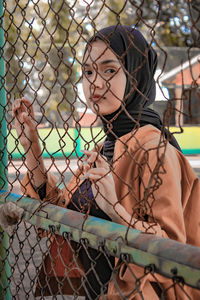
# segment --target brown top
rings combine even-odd
[[[151,125],[147,125],[134,132],[129,133],[116,141],[113,162],[113,175],[119,202],[125,207],[128,212],[134,216],[137,220],[133,227],[147,233],[153,233],[159,236],[172,239],[197,246],[200,246],[200,230],[199,223],[200,219],[199,215],[200,207],[200,183],[189,163],[182,153],[161,138],[160,131]],[[137,266],[131,264],[128,268],[123,264],[119,264],[116,259],[116,263],[119,268],[119,272],[114,275],[117,282],[123,294],[129,299],[141,299],[134,289],[135,285],[135,280],[131,272],[138,278],[144,276],[144,270]],[[76,189],[82,175],[82,171],[80,168],[72,179],[65,190],[59,191],[59,200],[56,205],[66,206],[69,202],[72,194]],[[144,299],[159,299],[150,282],[154,281],[153,276],[147,275],[141,281],[140,289],[142,290]],[[107,299],[121,299],[113,280],[109,285]],[[36,194],[27,175],[24,179],[23,184],[26,188],[26,194],[36,198]],[[51,174],[48,174],[47,191],[47,200],[50,193],[54,193],[56,181]],[[184,288],[192,299],[200,298],[200,292],[185,286]],[[157,276],[165,288],[173,283],[165,278]],[[167,299],[171,300],[176,299],[173,288],[168,290]],[[176,287],[180,300],[187,299],[180,288]],[[122,220],[121,224],[128,225],[126,220]],[[63,205],[63,199],[67,202]]]
[[[161,140],[160,131],[151,125],[140,128],[134,135],[130,133],[120,138],[116,143],[114,157],[114,176],[118,198],[122,205],[132,214],[137,217],[136,211],[139,211],[140,217],[144,221],[138,220],[134,226],[135,228],[147,233],[153,230],[155,234],[166,238],[170,238],[185,243],[200,246],[200,228],[199,224],[200,218],[199,214],[200,208],[200,182],[184,155],[168,143],[164,148],[164,141]],[[144,271],[140,268],[132,265],[129,269],[127,267],[125,273],[122,266],[117,278],[117,281],[121,290],[128,294],[133,288],[135,282],[130,270],[131,268],[137,278],[143,277]],[[142,282],[141,290],[142,290],[144,299],[158,299],[149,281],[154,281],[150,274]],[[198,299],[200,296],[200,292],[185,286],[185,289],[192,299]],[[108,293],[112,295],[116,294],[114,299],[120,299],[118,292],[113,282],[111,282]],[[165,288],[172,284],[168,279],[157,276],[163,284]],[[166,299],[176,299],[173,289],[169,289]],[[188,299],[179,287],[178,294],[181,300]],[[139,295],[137,296],[133,294],[127,299],[140,299]],[[157,149],[160,143],[159,150]],[[113,299],[109,296],[108,299]]]

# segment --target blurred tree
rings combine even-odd
[[[191,38],[191,27],[193,22],[190,13],[190,9],[191,3],[184,0],[135,0],[109,0],[105,2],[105,7],[101,12],[102,20],[104,19],[104,25],[114,24],[120,22],[127,25],[134,26],[142,30],[147,39],[150,40],[155,31],[155,38],[158,42],[160,46],[176,46],[181,47],[190,45],[192,43]],[[194,12],[195,5],[193,4],[193,14],[197,17],[197,10]],[[196,0],[192,0],[192,3],[197,2]],[[103,16],[107,15],[106,21]]]
[[[65,122],[72,126],[74,111],[74,105],[77,96],[76,87],[77,76],[76,73],[76,50],[73,45],[76,44],[77,33],[77,25],[72,21],[70,7],[68,1],[58,0],[53,2],[52,1],[50,6],[49,3],[45,3],[46,9],[45,8],[46,13],[45,14],[41,12],[40,17],[42,20],[41,29],[45,31],[45,41],[41,42],[47,50],[43,56],[43,60],[40,63],[40,80],[42,77],[42,83],[46,90],[46,97],[44,97],[45,101],[43,102],[43,106],[50,121],[56,122],[60,125]],[[40,15],[37,12],[37,17]],[[43,8],[44,10],[44,3]]]
[[[6,82],[7,104],[7,113],[8,121],[12,118],[11,113],[11,107],[13,99],[22,96],[27,87],[27,66],[26,62],[30,60],[25,50],[27,41],[29,40],[29,35],[30,31],[24,17],[28,15],[28,19],[30,16],[29,12],[25,10],[27,1],[23,0],[20,1],[20,5],[16,5],[16,0],[4,1],[4,28],[5,44],[4,51],[5,69],[6,71],[5,76]]]
[[[198,0],[191,0],[189,3],[189,8],[191,20],[192,25],[191,28],[191,46],[198,47],[200,47],[200,1]]]
[[[56,122],[60,125],[64,122],[72,123],[74,112],[74,104],[76,101],[76,82],[78,79],[77,72],[76,49],[77,39],[81,37],[77,33],[77,25],[72,18],[73,11],[67,1],[61,0],[49,3],[41,0],[36,2],[25,0],[16,1],[12,0],[4,4],[5,8],[4,13],[6,77],[6,86],[8,99],[13,99],[17,97],[25,96],[32,100],[36,107],[36,115],[39,122]]]

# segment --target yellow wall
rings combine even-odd
[[[172,133],[177,132],[174,136],[177,140],[180,146],[185,154],[200,154],[200,126],[184,126],[183,128],[182,126],[183,132],[181,133],[180,127],[170,127],[170,132]]]

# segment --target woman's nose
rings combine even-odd
[[[105,81],[99,73],[96,73],[93,81],[93,85],[97,88],[101,88],[100,89],[104,87]]]

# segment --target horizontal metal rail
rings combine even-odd
[[[51,230],[57,234],[61,235],[70,234],[70,238],[75,241],[79,242],[84,239],[91,248],[98,249],[102,246],[106,252],[116,257],[126,258],[129,262],[145,268],[151,267],[157,273],[169,278],[178,278],[188,285],[200,290],[200,248],[185,244],[169,239],[161,238],[151,234],[146,234],[134,229],[112,222],[92,216],[85,218],[84,214],[57,206],[45,203],[45,207],[40,208],[42,202],[34,199],[16,194],[0,191],[0,204],[11,201],[16,203],[20,207],[24,209],[23,219],[27,222],[46,230]]]

